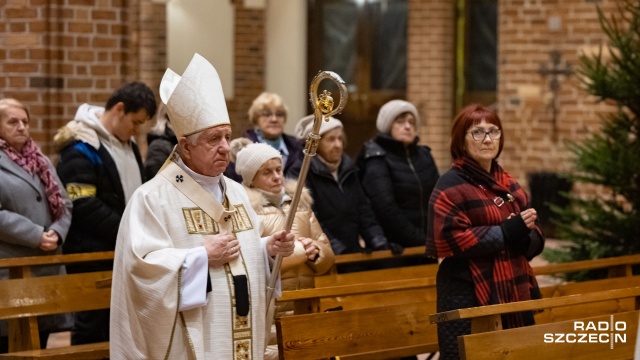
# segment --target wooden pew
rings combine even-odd
[[[334,265],[330,271],[330,273],[338,273],[337,269],[338,265],[353,264],[372,262],[388,259],[411,258],[421,257],[425,255],[425,246],[418,246],[405,248],[401,255],[395,255],[389,250],[383,250],[373,251],[366,253],[362,253],[342,254],[335,257]]]
[[[331,312],[290,316],[286,316],[276,319],[280,359],[317,359],[338,356],[342,359],[381,359],[435,352],[438,348],[436,327],[428,321],[429,315],[435,311],[435,302],[420,302],[415,303]]]
[[[637,309],[637,298],[640,297],[640,286],[628,288],[600,291],[535,300],[523,301],[510,303],[459,309],[433,314],[429,317],[432,323],[440,323],[453,320],[466,319],[471,319],[471,333],[478,333],[490,331],[501,330],[502,326],[501,315],[508,313],[541,310],[562,307],[572,307],[574,312],[578,313],[582,312],[581,305],[588,304],[613,301],[617,303],[616,309],[620,312],[635,310]]]
[[[109,357],[109,342],[48,349],[40,349],[37,316],[89,310],[106,309],[110,307],[111,281],[112,271],[93,272],[78,274],[32,277],[33,267],[45,265],[57,265],[82,262],[112,260],[114,252],[93,253],[2,259],[0,261],[0,268],[10,268],[10,279],[0,280],[0,320],[9,320],[9,354],[0,354],[0,359],[100,359]]]
[[[634,355],[636,334],[638,330],[639,311],[617,313],[613,315],[603,315],[578,319],[585,324],[603,322],[609,326],[614,323],[625,324],[625,331],[599,331],[595,330],[583,331],[574,329],[575,320],[550,323],[526,327],[468,335],[458,337],[458,342],[460,349],[460,358],[464,360],[537,360],[541,358],[550,359],[632,359]],[[557,336],[553,335],[549,338],[547,334],[562,334],[563,340],[567,340],[566,334],[593,334],[598,337],[597,341],[614,339],[613,343],[581,343],[576,340],[589,341],[588,338],[567,338],[574,342],[556,343]],[[600,334],[604,334],[604,338],[599,338]]]
[[[636,255],[629,255],[623,256],[580,261],[561,263],[555,263],[542,266],[538,266],[533,268],[535,275],[555,275],[574,272],[601,269],[608,269],[609,278],[625,276],[632,276],[632,266],[640,264],[640,254]]]
[[[341,305],[344,309],[357,309],[414,302],[418,301],[435,302],[435,277],[429,277],[424,278],[383,281],[361,284],[353,284],[330,287],[305,289],[290,291],[283,291],[282,296],[276,301],[294,301],[294,314],[302,314],[322,312]]]

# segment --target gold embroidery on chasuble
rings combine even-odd
[[[212,235],[220,233],[219,225],[205,212],[201,209],[196,207],[194,208],[182,208],[183,215],[185,220],[186,227],[189,234],[195,234]]]
[[[220,225],[214,220],[204,211],[196,206],[192,208],[182,208],[183,215],[186,227],[189,234],[215,235],[220,233]],[[232,232],[236,233],[253,229],[254,228],[244,205],[234,205],[236,211],[232,214],[224,218],[225,222],[231,220]]]
[[[236,233],[253,229],[253,226],[245,207],[244,204],[234,205],[236,210],[233,214],[231,218],[233,230],[233,233]]]
[[[238,316],[236,313],[236,302],[235,291],[233,283],[233,276],[230,268],[228,264],[224,264],[229,292],[231,296],[230,302],[232,318],[232,335],[234,360],[252,360],[252,347],[253,343],[252,338],[252,321],[251,316],[253,312],[249,311],[248,316]],[[247,286],[249,290],[249,299],[251,299],[250,283],[248,283]],[[244,260],[241,256],[243,267],[244,265]],[[250,280],[247,277],[247,283]]]

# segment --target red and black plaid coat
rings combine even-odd
[[[499,227],[511,214],[517,214],[529,207],[528,196],[516,181],[494,161],[489,175],[473,160],[466,158],[455,160],[452,169],[440,178],[430,198],[429,213],[429,226],[427,236],[427,255],[438,258],[457,257],[466,258],[471,273],[477,299],[479,304],[504,303],[531,299],[532,288],[537,293],[537,283],[525,254],[514,251],[507,246],[504,238],[499,239],[501,246],[494,247],[495,251],[477,256],[473,256],[475,248],[483,247],[483,242],[496,241],[496,235],[502,238],[502,232]],[[543,234],[537,225],[528,236],[543,242]],[[516,317],[510,327],[521,325]],[[521,239],[529,243],[531,239]]]

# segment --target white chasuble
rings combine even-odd
[[[170,181],[167,177],[157,176],[137,189],[128,204],[119,227],[114,265],[111,305],[110,350],[112,359],[264,359],[265,293],[268,273],[264,250],[261,245],[258,219],[241,185],[225,177],[227,208],[235,210],[223,212],[219,220],[213,218],[178,189],[182,184],[192,180],[183,172]],[[241,260],[218,268],[209,268],[212,288],[206,305],[181,312],[177,311],[179,305],[181,269],[189,249],[203,245],[204,237],[222,232],[233,232],[241,244]],[[235,311],[233,277],[237,272],[246,273],[250,305],[248,316],[238,316]],[[209,193],[206,201],[217,201]]]

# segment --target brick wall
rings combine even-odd
[[[249,123],[247,112],[252,102],[265,88],[265,9],[248,9],[244,8],[241,1],[235,1],[235,32],[234,55],[234,98],[227,103],[233,130],[233,136],[238,137],[247,129],[251,127]]]
[[[117,0],[90,1],[86,0],[8,0],[0,2],[0,92],[1,97],[14,97],[24,102],[30,109],[32,117],[31,134],[47,154],[54,155],[51,140],[57,129],[72,118],[79,104],[86,102],[103,104],[111,92],[125,81],[133,79],[135,68],[127,61],[132,58],[129,37],[131,33],[130,24],[124,2]],[[132,6],[138,2],[130,1]]]
[[[615,10],[615,1],[561,0],[533,1],[527,0],[499,0],[499,43],[498,47],[499,79],[498,89],[499,113],[504,124],[506,140],[500,163],[525,186],[528,173],[541,171],[564,172],[572,169],[572,158],[565,145],[567,140],[578,140],[599,128],[599,112],[611,111],[611,107],[596,103],[596,99],[588,95],[581,87],[576,75],[559,77],[559,90],[557,96],[556,130],[554,135],[553,126],[552,93],[549,86],[550,76],[541,76],[538,72],[542,63],[551,68],[550,52],[557,49],[561,54],[563,67],[569,62],[575,71],[579,66],[579,56],[581,52],[589,52],[604,42],[606,38],[602,32],[597,17],[596,6],[600,6],[607,14]],[[549,19],[560,20],[559,30],[550,30]]]
[[[455,31],[455,2],[448,0],[409,0],[408,54],[408,81],[407,96],[408,100],[417,106],[421,119],[421,126],[419,132],[421,143],[426,144],[431,147],[434,158],[441,172],[450,168],[449,141],[449,134],[453,115],[454,97]]]

